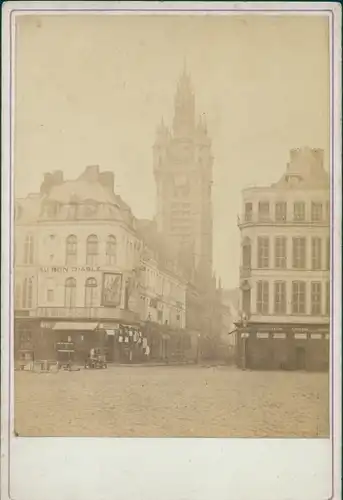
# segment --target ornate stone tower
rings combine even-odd
[[[196,124],[195,115],[195,100],[189,76],[185,69],[177,86],[174,105],[174,117],[171,131],[166,127],[163,120],[157,129],[156,138],[153,149],[154,163],[154,172],[157,189],[157,209],[156,218],[158,230],[164,233],[179,256],[180,261],[189,279],[200,287],[206,287],[211,280],[212,274],[212,208],[211,195],[213,158],[211,152],[211,142],[208,136],[205,119],[201,116]]]

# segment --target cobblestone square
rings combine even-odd
[[[329,377],[327,373],[285,372],[251,372],[223,366],[212,367],[198,366],[173,367],[169,366],[154,367],[150,366],[110,367],[106,370],[85,370],[42,374],[15,372],[15,431],[22,436],[169,437],[327,437],[329,433]]]

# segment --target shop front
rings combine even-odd
[[[30,318],[29,315],[23,315],[17,314],[14,320],[14,333],[13,337],[14,341],[14,355],[15,367],[21,367],[35,359],[36,355],[40,355],[41,335],[39,323],[35,318]]]
[[[119,324],[117,328],[113,330],[112,343],[113,361],[125,364],[138,363],[146,361],[150,358],[150,346],[139,325],[129,325]]]
[[[161,361],[166,363],[170,362],[185,361],[196,361],[198,357],[198,349],[199,337],[198,332],[191,332],[184,330],[172,328],[166,325],[161,325],[151,322],[146,322],[143,328],[149,344],[151,347],[151,360]]]
[[[238,330],[236,359],[237,365],[241,369],[264,370],[295,370],[318,371],[327,371],[329,367],[329,325],[287,325],[275,324],[271,325],[249,324]]]
[[[73,345],[74,350],[73,361],[77,364],[83,364],[88,356],[91,349],[97,348],[106,351],[106,335],[104,331],[99,328],[99,323],[94,322],[61,321],[51,322],[47,322],[41,321],[42,335],[45,347],[44,352],[41,356],[41,359],[47,359],[58,360],[58,345],[65,343]]]

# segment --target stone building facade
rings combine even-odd
[[[91,166],[76,180],[64,181],[62,171],[46,175],[39,194],[15,201],[15,284],[15,351],[34,348],[36,357],[44,359],[53,358],[56,341],[72,339],[81,359],[93,344],[105,340],[110,346],[112,336],[119,324],[143,326],[148,319],[160,326],[165,325],[180,332],[185,332],[186,285],[173,266],[163,266],[155,249],[149,247],[141,236],[138,229],[139,222],[133,215],[129,207],[114,191],[114,177],[112,173],[99,171],[98,166]]]
[[[242,211],[238,223],[241,234],[240,306],[245,318],[245,327],[238,339],[238,365],[254,368],[272,367],[277,368],[322,369],[327,368],[329,361],[330,270],[330,218],[329,177],[323,166],[323,150],[304,148],[290,151],[291,158],[285,173],[279,182],[264,188],[249,188],[244,190]]]

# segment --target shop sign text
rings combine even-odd
[[[56,267],[41,267],[40,270],[42,272],[62,273],[79,272],[93,272],[100,271],[100,267],[98,266],[94,267],[90,266],[83,266],[79,267],[75,266],[67,267],[60,266]]]

